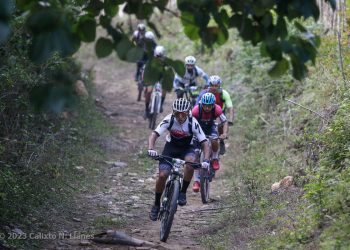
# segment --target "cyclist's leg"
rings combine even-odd
[[[210,136],[217,139],[211,139],[212,153],[212,158],[216,159],[220,156],[218,156],[219,144],[219,136],[218,127],[216,124],[212,126]]]
[[[225,147],[224,140],[222,139],[220,139],[219,150],[219,152],[222,156],[225,152]],[[218,129],[219,137],[222,133],[223,135],[223,126],[221,122],[218,126]]]
[[[219,161],[219,148],[218,129],[216,125],[216,124],[212,126],[211,135],[211,137],[218,138],[216,139],[212,139],[211,142],[211,147],[212,153],[211,151],[212,157],[212,165],[214,170],[219,170],[220,166]]]
[[[192,190],[195,192],[199,192],[200,186],[200,171],[199,169],[195,169],[193,175],[193,185]],[[199,162],[200,158],[199,160],[200,155],[199,154],[201,146],[199,142],[197,141],[195,141],[194,145],[196,153],[196,156],[197,158],[195,162]]]
[[[145,118],[149,117],[150,111],[150,103],[151,97],[153,86],[152,86],[149,85],[145,87]]]
[[[191,166],[186,165],[184,171],[183,183],[182,186],[179,197],[179,205],[184,205],[187,203],[186,196],[187,189],[191,181],[194,171],[193,167]],[[186,150],[184,150],[184,158],[182,158],[186,161],[196,162],[198,158],[197,153],[196,155],[195,149],[194,147],[190,147]]]
[[[166,96],[166,91],[164,90],[162,91],[161,104],[160,111],[162,114],[163,110],[163,104],[165,100]]]
[[[137,60],[136,67],[137,65],[136,70],[135,77],[135,81],[138,81],[141,73],[141,68],[143,67],[144,63],[142,60],[139,60],[138,62]]]

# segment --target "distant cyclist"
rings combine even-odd
[[[155,37],[153,32],[151,31],[147,31],[146,33],[146,28],[144,24],[140,23],[142,24],[139,24],[137,30],[135,30],[133,34],[132,41],[138,46],[143,49],[144,52],[142,57],[137,63],[137,67],[135,75],[135,81],[138,81],[141,73],[141,70],[144,65],[148,59],[149,58],[149,54],[152,54],[154,49],[156,46]]]
[[[144,83],[146,87],[145,90],[145,116],[144,114],[145,119],[149,117],[150,113],[150,103],[153,87],[156,82],[147,82],[145,81]],[[165,55],[166,52],[164,47],[159,45],[155,47],[154,51],[153,60],[157,60],[155,61],[160,65],[164,65]],[[166,96],[166,92],[164,89],[162,92],[161,103],[160,112],[163,112],[163,104],[165,100]],[[162,85],[163,75],[164,74],[159,74],[156,78],[158,78],[157,82],[158,80]]]
[[[163,150],[162,155],[185,160],[185,161],[196,162],[198,158],[195,152],[195,148],[193,144],[193,137],[195,136],[201,144],[204,152],[204,160],[201,166],[206,168],[209,167],[209,147],[208,142],[197,120],[190,115],[190,102],[182,98],[174,100],[172,107],[173,113],[166,116],[149,137],[148,148],[148,155],[154,157],[158,155],[157,151],[155,149],[155,143],[158,137],[168,132],[165,145]],[[171,170],[171,165],[164,160],[159,162],[159,175],[156,182],[155,193],[155,200],[150,213],[150,219],[156,222],[160,208],[160,200],[165,187],[165,184]],[[186,192],[193,175],[193,166],[185,165],[183,181],[178,200],[178,204],[181,206],[186,205],[187,201],[186,196]]]
[[[188,86],[198,86],[198,78],[200,77],[204,80],[207,85],[208,83],[208,76],[200,67],[196,66],[196,58],[192,56],[187,56],[185,59],[185,66],[186,70],[184,76],[180,76],[176,74],[173,83],[173,87],[177,95],[177,98],[182,98],[184,94],[184,93],[183,89]]]
[[[201,98],[204,94],[209,92],[214,94],[216,99],[216,104],[220,106],[228,118],[228,125],[232,125],[233,123],[234,115],[234,111],[232,101],[229,92],[225,90],[221,87],[222,81],[220,77],[216,75],[212,75],[209,79],[209,85],[207,89],[202,90],[197,99],[196,104],[199,104]],[[220,154],[224,154],[225,152],[225,147],[224,140],[220,138]],[[223,128],[220,124],[218,128],[219,134],[220,135],[224,134],[223,133]]]
[[[228,126],[226,117],[223,112],[220,106],[214,103],[216,102],[214,94],[209,92],[204,94],[201,98],[201,102],[192,109],[192,114],[198,121],[206,136],[212,137],[211,141],[212,151],[212,166],[215,171],[219,170],[220,166],[219,161],[219,139],[227,139]],[[198,192],[200,188],[199,170],[195,170],[194,175],[193,191]],[[218,117],[220,121],[220,125],[223,127],[223,132],[219,138],[216,122],[215,122]]]

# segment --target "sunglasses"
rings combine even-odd
[[[174,115],[177,116],[183,116],[188,114],[188,112],[176,112],[178,111],[174,112]]]
[[[209,109],[213,108],[214,105],[212,104],[203,104],[203,106],[202,104],[203,108]]]

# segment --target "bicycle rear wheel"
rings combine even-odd
[[[175,213],[176,213],[177,207],[177,202],[180,189],[180,182],[176,179],[169,187],[165,194],[167,198],[167,201],[165,205],[163,215],[161,221],[160,236],[160,240],[165,243],[170,233]]]
[[[158,112],[158,106],[160,102],[159,96],[155,96],[154,104],[153,108],[153,112],[150,117],[149,124],[149,128],[152,130],[154,130],[156,126],[156,122],[159,110]]]

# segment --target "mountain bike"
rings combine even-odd
[[[159,81],[153,87],[152,93],[151,96],[150,107],[149,124],[149,128],[153,130],[155,130],[157,117],[160,112],[161,106],[162,87]]]
[[[209,202],[210,188],[210,184],[212,180],[215,176],[215,171],[212,166],[212,162],[211,153],[212,155],[211,140],[219,139],[216,135],[215,137],[211,136],[206,136],[209,142],[209,148],[210,156],[209,160],[210,164],[209,168],[201,168],[200,171],[200,190],[202,203],[205,204]],[[200,149],[199,148],[200,161],[201,163],[204,159],[204,152]]]
[[[179,87],[178,90],[182,92],[184,96],[184,98],[191,102],[192,107],[194,107],[196,102],[197,97],[199,96],[199,92],[200,90],[198,86],[191,86],[187,85],[184,87]]]
[[[196,169],[201,167],[201,163],[189,162],[177,158],[173,158],[165,156],[160,155],[153,158],[156,160],[164,160],[169,163],[172,167],[171,172],[168,178],[166,183],[164,192],[163,192],[160,211],[157,219],[161,221],[160,234],[160,240],[164,242],[168,239],[172,225],[175,214],[177,210],[177,202],[182,183],[183,173],[182,175],[182,170],[185,165],[188,164],[192,166]]]

